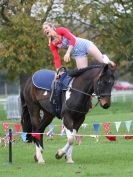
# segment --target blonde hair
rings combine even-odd
[[[43,29],[45,25],[47,25],[54,29],[55,29],[55,26],[51,23],[46,21],[46,22],[43,23],[42,27]]]

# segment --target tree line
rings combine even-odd
[[[133,2],[130,0],[75,0],[29,0],[1,0],[0,3],[0,68],[7,71],[8,77],[11,79],[18,77],[23,73],[31,73],[41,68],[54,69],[52,55],[49,49],[48,43],[48,39],[42,35],[42,26],[43,22],[47,20],[53,23],[58,26],[64,26],[69,28],[77,36],[86,38],[93,41],[99,47],[101,51],[105,53],[113,60],[117,63],[121,75],[127,73],[133,74],[133,19],[132,21],[133,13]],[[64,63],[63,64],[68,67],[75,67],[74,63],[72,62],[68,64]],[[61,54],[63,57],[63,52]]]

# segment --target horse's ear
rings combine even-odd
[[[110,71],[114,76],[116,79],[118,76],[118,74],[116,65],[114,66],[113,66],[109,64],[105,64],[105,66],[104,67],[101,75],[105,75],[103,74],[106,73],[108,71]]]
[[[107,71],[109,66],[107,65],[109,64],[104,64],[102,69],[99,75],[99,77],[103,76]]]
[[[109,69],[113,71],[117,70],[116,69],[116,65],[112,66],[111,64],[105,64],[104,69],[103,67],[103,72],[105,72]]]

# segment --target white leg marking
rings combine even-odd
[[[72,159],[73,145],[74,138],[76,134],[76,130],[72,130],[74,131],[72,132],[66,128],[65,129],[68,140],[67,144],[60,150],[66,154],[66,163],[74,163],[74,161]]]
[[[68,141],[65,146],[61,149],[64,153],[68,153],[67,152],[71,145],[70,145]]]
[[[66,163],[70,163],[71,164],[75,162],[72,160],[72,159],[73,145],[70,145],[70,146],[66,154]]]
[[[67,152],[70,147],[70,145],[69,140],[66,144],[61,150],[63,153],[67,153]],[[72,136],[72,132],[66,128],[65,127],[66,134],[68,139],[71,139]]]
[[[41,146],[38,147],[36,144],[36,157],[38,161],[38,163],[45,163],[45,162],[42,155],[42,151],[43,151]]]

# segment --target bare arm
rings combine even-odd
[[[67,50],[65,55],[64,56],[64,60],[65,62],[69,62],[70,60],[70,55],[74,45],[75,45],[76,41],[75,37],[74,36],[67,28],[61,27],[56,30],[58,34],[59,34],[65,37],[69,40],[69,46]]]
[[[65,55],[64,56],[64,60],[65,62],[69,62],[70,60],[70,54],[73,48],[72,44],[71,46],[70,44],[67,50]]]

